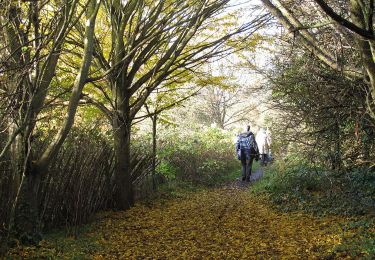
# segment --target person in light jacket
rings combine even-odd
[[[267,128],[266,132],[266,136],[268,147],[267,161],[270,162],[272,162],[273,158],[272,160],[272,153],[271,149],[272,141],[271,131]]]
[[[268,143],[266,131],[262,128],[260,128],[256,135],[256,143],[257,141],[260,157],[260,164],[263,166],[267,164],[267,157],[269,150],[269,145]]]

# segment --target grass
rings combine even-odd
[[[221,185],[230,181],[237,180],[235,179],[241,178],[241,174],[242,168],[241,163],[242,162],[238,161],[238,165],[228,172],[229,173],[224,175],[216,182]],[[252,167],[252,174],[260,168],[260,162],[254,161]]]

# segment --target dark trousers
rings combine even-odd
[[[268,154],[260,154],[260,160],[261,158],[260,165],[264,166],[267,165],[268,160],[267,155]]]
[[[254,156],[251,156],[250,153],[245,150],[241,150],[241,155],[242,173],[242,177],[243,179],[250,180],[251,173],[252,169],[253,159],[254,161]]]

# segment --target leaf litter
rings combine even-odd
[[[282,258],[286,259],[313,258],[321,258],[333,256],[334,248],[341,243],[342,237],[338,226],[347,219],[331,216],[318,218],[299,212],[283,213],[273,209],[269,201],[264,197],[258,197],[251,195],[244,189],[226,188],[200,191],[183,197],[157,201],[150,206],[139,204],[127,211],[121,212],[104,212],[99,214],[96,221],[90,224],[80,235],[77,239],[67,238],[48,238],[42,241],[38,247],[20,247],[12,249],[11,256],[16,256],[36,258],[59,258],[66,259],[75,258],[86,259],[222,259]]]

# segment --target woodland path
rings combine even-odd
[[[241,181],[241,179],[240,177],[238,178],[234,181],[230,182],[227,184],[227,188],[236,189],[248,189],[254,182],[258,180],[262,177],[264,172],[262,167],[258,167],[254,172],[252,172],[250,179],[250,183]]]
[[[45,241],[40,248],[25,252],[28,256],[33,255],[39,256],[43,253],[61,258],[116,259],[229,259],[283,258],[288,259],[306,259],[330,257],[333,247],[340,242],[337,226],[338,220],[333,217],[316,219],[310,216],[300,213],[282,213],[273,209],[267,199],[250,194],[242,182],[236,181],[230,185],[216,189],[200,191],[195,193],[185,194],[173,199],[160,200],[151,205],[139,205],[125,212],[107,212],[100,215],[97,220],[86,229],[77,240],[72,239],[67,241]],[[253,181],[263,174],[261,169],[253,174]]]

